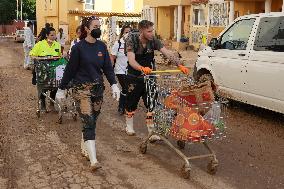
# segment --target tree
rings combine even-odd
[[[8,24],[12,22],[16,17],[17,1],[15,0],[0,0],[0,24]],[[36,0],[23,0],[23,19],[26,20],[35,20],[36,18]],[[19,12],[20,10],[20,4],[21,0],[19,0]],[[20,15],[20,12],[19,13]]]
[[[35,20],[36,18],[36,0],[23,0],[23,19],[25,20],[29,19],[27,20]]]
[[[0,24],[7,24],[11,23],[12,20],[16,19],[16,1],[6,0],[1,0],[0,3]]]

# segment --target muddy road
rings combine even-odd
[[[236,189],[264,189],[269,188],[273,189],[284,188],[284,116],[276,113],[237,103],[230,103],[227,120],[228,124],[227,138],[220,141],[214,141],[210,144],[216,152],[219,162],[218,172],[214,176],[207,174],[206,167],[209,160],[204,159],[192,161],[192,167],[191,178],[187,180],[181,178],[180,169],[183,163],[166,145],[161,142],[149,145],[147,153],[143,155],[139,153],[138,147],[142,140],[147,134],[144,124],[144,113],[141,107],[135,118],[135,128],[138,135],[133,137],[126,136],[123,130],[124,124],[124,117],[118,115],[116,111],[117,103],[112,99],[109,90],[105,92],[103,109],[99,119],[97,129],[98,158],[104,167],[96,173],[90,173],[87,160],[81,156],[80,149],[81,125],[80,121],[74,122],[71,118],[65,117],[62,125],[57,124],[57,115],[51,112],[38,119],[36,115],[36,87],[31,84],[31,72],[23,69],[23,54],[22,45],[6,39],[0,39],[0,166],[0,188],[6,189],[15,188],[21,189],[30,188],[41,188],[45,189],[52,188],[83,188],[152,189],[157,188],[165,189],[169,188],[188,189]],[[190,145],[185,148],[188,154],[199,154],[205,152],[201,145]],[[105,88],[109,88],[108,83]]]

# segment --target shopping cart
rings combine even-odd
[[[38,103],[37,112],[36,110],[37,117],[41,117],[40,116],[42,112],[40,108],[41,107],[41,103],[40,96],[43,95],[50,100],[50,102],[54,103],[54,107],[58,112],[59,119],[58,117],[58,123],[62,124],[63,118],[63,114],[67,113],[71,114],[74,120],[76,120],[77,116],[75,104],[74,100],[72,99],[71,90],[68,90],[66,94],[66,98],[64,104],[63,102],[64,106],[63,108],[59,103],[52,99],[48,93],[48,91],[57,90],[60,84],[61,80],[62,79],[65,67],[68,62],[65,58],[55,57],[35,57],[34,60],[34,67],[36,75],[36,80],[38,96]]]
[[[218,161],[215,153],[208,144],[208,141],[215,139],[221,139],[226,137],[226,123],[225,121],[227,108],[226,107],[227,101],[220,98],[216,100],[213,93],[210,82],[206,83],[198,84],[190,77],[180,74],[172,74],[181,71],[175,70],[167,70],[165,71],[155,71],[151,73],[155,75],[151,75],[145,76],[145,81],[148,94],[148,103],[150,104],[150,108],[154,108],[153,115],[154,131],[149,134],[145,141],[142,142],[139,149],[142,154],[146,153],[147,149],[147,144],[152,141],[150,140],[151,136],[156,135],[180,156],[185,162],[182,168],[182,174],[184,178],[189,178],[191,169],[189,161],[191,160],[203,158],[210,158],[211,160],[208,164],[208,173],[215,174],[218,166]],[[182,151],[185,147],[186,143],[190,144],[201,143],[210,152],[207,154],[187,157]],[[173,140],[177,142],[178,149],[170,142],[169,138],[175,139]]]

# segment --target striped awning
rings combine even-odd
[[[141,13],[126,13],[110,12],[98,12],[94,11],[78,10],[68,10],[69,14],[73,14],[86,16],[90,16],[94,15],[100,17],[110,17],[114,16],[121,17],[141,17]]]

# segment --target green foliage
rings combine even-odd
[[[1,0],[0,3],[0,24],[8,24],[15,19],[16,19],[17,1],[15,0]],[[36,0],[23,0],[23,20],[35,20],[36,18]],[[20,10],[20,4],[21,0],[19,0],[19,12]],[[19,19],[20,17],[20,11],[19,13]]]
[[[16,1],[6,0],[1,0],[0,3],[0,24],[9,24],[12,20],[16,18]]]
[[[23,0],[23,19],[26,20],[26,19],[31,20],[35,20],[36,18],[36,0]]]

